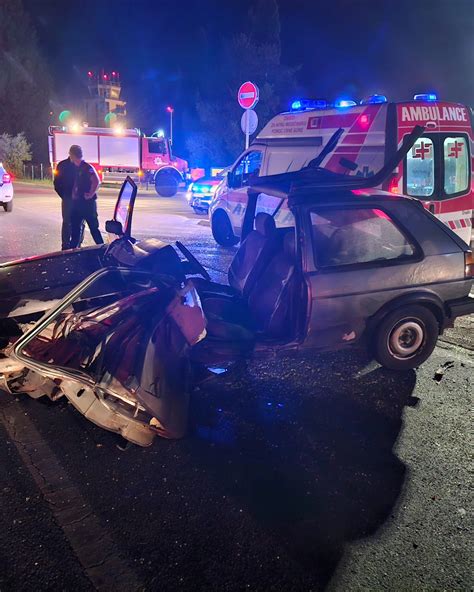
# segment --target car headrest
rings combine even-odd
[[[270,236],[275,231],[276,227],[275,222],[273,217],[267,213],[261,212],[256,215],[255,220],[255,230],[261,234],[266,237]]]

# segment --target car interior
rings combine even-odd
[[[255,341],[268,340],[289,341],[294,337],[297,324],[295,299],[300,297],[300,283],[296,264],[295,227],[276,229],[275,220],[271,214],[260,212],[255,217],[254,228],[242,242],[233,260],[228,273],[230,290],[213,293],[204,283],[198,286],[201,296],[204,311],[208,321],[207,328],[209,340],[233,343],[235,347],[245,349],[252,346]]]
[[[228,271],[228,286],[212,282],[206,271],[183,244],[177,241],[176,246],[185,258],[182,264],[185,273],[192,276],[199,275],[204,277],[193,277],[193,281],[200,295],[207,320],[208,337],[212,341],[237,343],[237,347],[245,349],[252,346],[255,341],[260,339],[286,341],[294,337],[296,325],[295,297],[301,298],[300,290],[301,282],[297,280],[297,274],[294,227],[276,228],[274,215],[260,211],[254,218],[254,228],[240,244]],[[134,256],[144,260],[138,265],[142,269],[154,269],[159,273],[171,273],[176,266],[176,257],[164,257],[170,247],[155,239],[147,239],[131,246]],[[118,197],[113,221],[121,224],[124,234],[131,239],[131,224],[136,191],[136,187],[132,180],[126,179]],[[154,256],[159,252],[158,260],[153,264]],[[168,260],[169,265],[163,271],[163,264]]]

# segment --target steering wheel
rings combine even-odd
[[[176,245],[186,259],[190,266],[191,271],[202,276],[206,281],[211,281],[211,277],[207,271],[203,266],[189,250],[180,241],[176,241]]]

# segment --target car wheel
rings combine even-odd
[[[3,205],[5,212],[12,212],[13,208],[13,200],[12,200],[8,202],[3,204]]]
[[[381,365],[391,370],[405,370],[414,368],[426,361],[433,351],[439,335],[439,327],[437,319],[429,309],[423,306],[414,305],[398,309],[387,315],[381,322],[375,331],[374,340],[374,356]]]
[[[155,189],[158,195],[165,197],[173,197],[178,192],[179,182],[175,174],[168,172],[164,171],[157,174],[155,178]]]
[[[238,243],[239,241],[238,237],[234,234],[230,220],[227,214],[223,210],[219,209],[213,214],[211,222],[211,227],[213,236],[217,243],[223,246],[232,246]]]

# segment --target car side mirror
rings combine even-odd
[[[121,222],[114,220],[108,220],[105,224],[105,228],[107,233],[112,234],[118,236],[123,236],[123,228]]]

